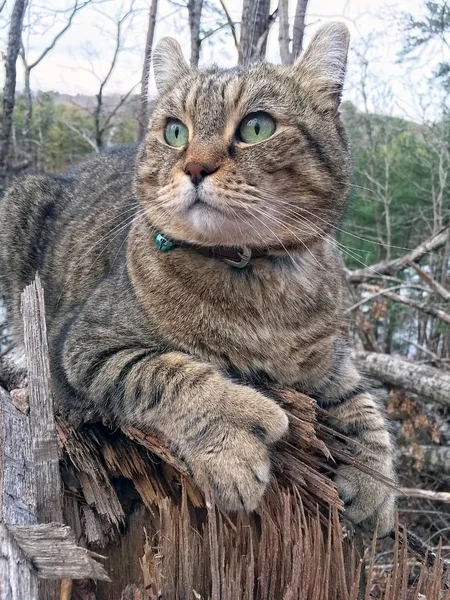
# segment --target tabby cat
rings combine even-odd
[[[15,182],[0,204],[0,261],[4,290],[16,332],[20,336],[19,296],[38,270],[45,288],[52,375],[62,411],[78,422],[105,418],[114,423],[153,428],[163,434],[187,464],[200,485],[210,485],[224,510],[255,509],[269,481],[271,446],[288,432],[288,415],[256,385],[262,381],[292,386],[312,396],[332,414],[332,426],[358,442],[358,456],[380,474],[393,479],[393,448],[382,413],[351,361],[343,326],[341,265],[333,234],[347,202],[350,176],[348,142],[338,114],[350,34],[341,22],[322,26],[299,61],[288,67],[259,63],[227,70],[214,67],[195,71],[188,66],[175,39],[164,38],[154,51],[154,72],[159,95],[146,136],[140,147],[119,147],[97,156],[61,175],[29,175]],[[381,534],[393,527],[394,499],[391,489],[351,466],[342,466],[335,480],[351,520],[371,528],[377,518]]]

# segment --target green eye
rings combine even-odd
[[[247,115],[241,122],[237,131],[237,137],[242,141],[249,144],[253,144],[267,139],[272,136],[276,128],[276,124],[273,118],[268,114],[264,112],[258,112]]]
[[[177,147],[181,147],[186,145],[188,141],[189,134],[188,133],[188,128],[180,121],[176,119],[170,119],[167,123],[164,134],[165,140],[170,146]]]

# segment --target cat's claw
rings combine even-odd
[[[345,516],[352,522],[367,530],[372,531],[376,530],[379,537],[387,536],[393,529],[395,524],[395,494],[394,490],[370,475],[361,471],[355,467],[349,466],[339,468],[335,481],[339,494],[345,504]],[[381,464],[378,472],[389,478],[395,484],[393,468],[390,460]]]

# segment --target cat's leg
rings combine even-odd
[[[330,426],[356,442],[349,447],[353,456],[378,474],[388,479],[395,485],[394,458],[394,447],[383,412],[378,402],[352,363],[347,347],[343,343],[337,354],[334,370],[327,383],[317,395],[317,401],[330,415]],[[378,521],[378,535],[385,535],[393,530],[395,518],[395,493],[392,488],[384,484],[379,480],[353,466],[341,466],[338,471],[335,481],[346,508],[346,514],[351,521],[373,530]]]
[[[63,370],[70,385],[78,392],[81,412],[94,408],[98,415],[108,417],[117,423],[155,429],[165,435],[175,450],[186,462],[198,484],[212,489],[218,503],[225,510],[254,509],[262,497],[270,475],[270,446],[286,433],[288,426],[287,415],[275,402],[249,387],[231,382],[213,366],[180,352],[167,351],[159,344],[134,345],[130,338],[94,323],[91,312],[88,319],[78,318],[64,334],[65,340],[61,347]]]

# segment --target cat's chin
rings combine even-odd
[[[224,211],[205,203],[204,202],[193,204],[183,216],[184,225],[189,232],[195,239],[196,243],[202,243],[210,245],[240,246],[252,244],[251,231],[246,231],[250,228],[242,221],[238,221],[233,215],[229,215]]]

